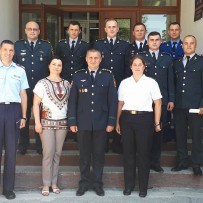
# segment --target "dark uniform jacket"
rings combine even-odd
[[[127,77],[130,77],[132,74],[132,72],[130,68],[130,61],[138,52],[139,54],[139,51],[136,43],[135,41],[130,44],[130,48],[129,48],[127,56],[128,56],[128,64],[129,62],[127,73]],[[149,46],[147,45],[147,41],[146,39],[142,49],[142,53],[143,51],[147,51],[149,50]]]
[[[97,130],[105,130],[108,125],[114,126],[116,121],[117,105],[117,91],[114,84],[113,74],[108,70],[99,69],[96,74],[94,82],[91,81],[91,78],[88,70],[83,69],[75,73],[73,77],[73,81],[71,89],[70,94],[68,105],[68,122],[69,126],[78,126],[78,130],[90,130],[88,131]]]
[[[101,39],[95,42],[94,47],[95,48],[101,51],[102,55],[102,61],[100,65],[101,68],[107,69],[112,71],[114,75],[116,82],[116,86],[118,87],[121,81],[127,76],[128,60],[127,51],[129,48],[129,43],[123,40],[116,38],[116,40],[113,47],[113,50],[112,50],[107,38],[105,39]]]
[[[81,68],[87,67],[85,59],[87,50],[89,48],[89,44],[86,42],[80,39],[78,39],[74,49],[73,52],[71,51],[69,43],[69,39],[63,39],[59,41],[56,47],[56,55],[61,59],[63,63],[63,67],[61,75],[62,77],[70,82],[71,82],[73,74],[78,70],[83,69]]]
[[[196,109],[199,108],[203,108],[203,56],[198,56],[200,55],[195,54],[190,60],[184,69],[184,66],[181,58],[174,62],[175,80],[176,87],[175,102],[175,107],[178,108],[192,108]]]
[[[37,82],[48,75],[48,63],[49,63],[52,56],[52,48],[51,44],[47,41],[41,39],[37,40],[37,41],[33,51],[32,50],[28,41],[26,40],[20,40],[15,42],[15,54],[13,60],[15,62],[25,67],[25,70],[27,75],[29,86],[30,88],[26,91],[30,94],[32,94],[32,90],[33,90]]]
[[[140,55],[145,59],[146,65],[145,72],[146,76],[150,77],[156,80],[158,84],[161,91],[162,97],[162,104],[167,106],[168,102],[174,102],[175,99],[174,94],[174,74],[172,64],[173,66],[173,60],[171,56],[167,53],[159,52],[159,54],[156,63],[154,61],[149,51],[145,52],[140,53]]]
[[[181,39],[177,45],[176,50],[177,51],[173,52],[171,41],[163,42],[160,46],[160,51],[163,52],[169,53],[173,58],[175,60],[179,58],[179,57],[183,57],[184,56],[184,52],[182,46],[182,42]]]

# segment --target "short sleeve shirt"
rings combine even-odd
[[[162,97],[158,84],[154,79],[147,77],[144,75],[136,82],[132,76],[122,81],[119,87],[118,92],[118,97],[119,101],[123,101],[124,103],[122,110],[128,110],[147,111],[151,112],[153,111],[152,104],[154,100],[161,99]]]
[[[26,73],[23,67],[13,62],[11,63],[9,67],[6,67],[0,60],[0,102],[12,102],[21,103],[21,99],[20,94],[21,90],[23,90],[29,88]]]
[[[61,120],[67,118],[67,111],[68,99],[70,91],[70,85],[68,81],[64,80],[63,80],[59,82],[50,81],[49,79],[45,78],[44,78],[37,83],[33,91],[36,95],[40,97],[42,101],[41,100],[42,106],[42,110],[41,117],[45,119],[57,120]]]

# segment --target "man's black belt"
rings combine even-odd
[[[139,114],[140,114],[153,113],[148,111],[143,111],[129,110],[123,110],[123,112],[134,115]]]
[[[4,105],[13,104],[21,104],[17,102],[0,102],[0,104],[6,104]]]

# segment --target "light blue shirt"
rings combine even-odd
[[[1,60],[0,61],[0,102],[14,102],[21,103],[21,99],[20,94],[21,90],[23,90],[29,88],[29,87],[26,74],[24,68],[19,65],[15,64],[17,63],[12,62],[9,67],[7,67],[3,64]]]

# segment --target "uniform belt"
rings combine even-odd
[[[4,105],[13,104],[20,104],[17,102],[0,102],[0,104],[6,104]]]
[[[134,115],[139,114],[152,113],[152,112],[147,111],[143,111],[129,110],[123,110],[123,112]]]

